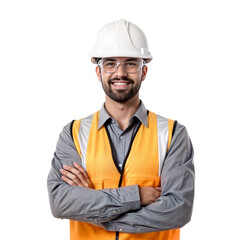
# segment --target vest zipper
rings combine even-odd
[[[116,236],[115,240],[119,240],[119,232],[116,232]]]
[[[123,163],[122,168],[121,174],[119,182],[118,187],[121,187],[122,183],[123,174],[126,163],[131,150],[132,145],[136,135],[139,129],[142,124],[140,124],[137,129],[135,133],[132,137],[129,148]]]
[[[122,169],[120,174],[121,174],[119,182],[118,187],[121,187],[122,183],[124,168],[126,164],[131,148],[136,135],[139,129],[142,124],[141,122],[138,127],[135,133],[132,137],[129,148],[123,163]],[[110,139],[110,134],[106,126],[105,127],[109,140],[111,146],[112,146],[111,137]],[[116,235],[116,236],[115,240],[119,240],[119,233],[117,230]],[[113,153],[113,150],[112,152],[112,157],[115,163],[117,162]],[[112,150],[112,147],[111,148]]]

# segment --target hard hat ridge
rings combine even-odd
[[[119,20],[106,25],[98,31],[94,49],[92,53],[90,54],[92,62],[95,63],[97,58],[112,57],[129,57],[140,58],[145,59],[146,62],[150,62],[152,60],[152,56],[148,50],[148,45],[146,37],[142,30],[134,24],[123,19]]]

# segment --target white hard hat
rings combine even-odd
[[[111,57],[129,57],[140,58],[144,59],[147,64],[149,62],[153,59],[148,49],[148,45],[146,37],[142,30],[134,24],[130,22],[120,19],[120,20],[110,23],[101,28],[98,33],[97,36],[94,49],[90,55],[92,63],[97,63],[96,59],[100,58]]]

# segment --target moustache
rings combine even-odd
[[[122,80],[123,81],[127,81],[129,83],[134,84],[134,81],[126,77],[119,77],[121,78],[116,77],[108,80],[108,84],[110,84],[114,81],[118,81]]]

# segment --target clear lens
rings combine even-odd
[[[123,66],[124,70],[128,73],[134,73],[138,72],[143,65],[143,60],[139,59],[131,59],[120,62],[118,60],[110,59],[101,59],[99,63],[100,67],[107,73],[112,73],[116,72],[120,64]]]

